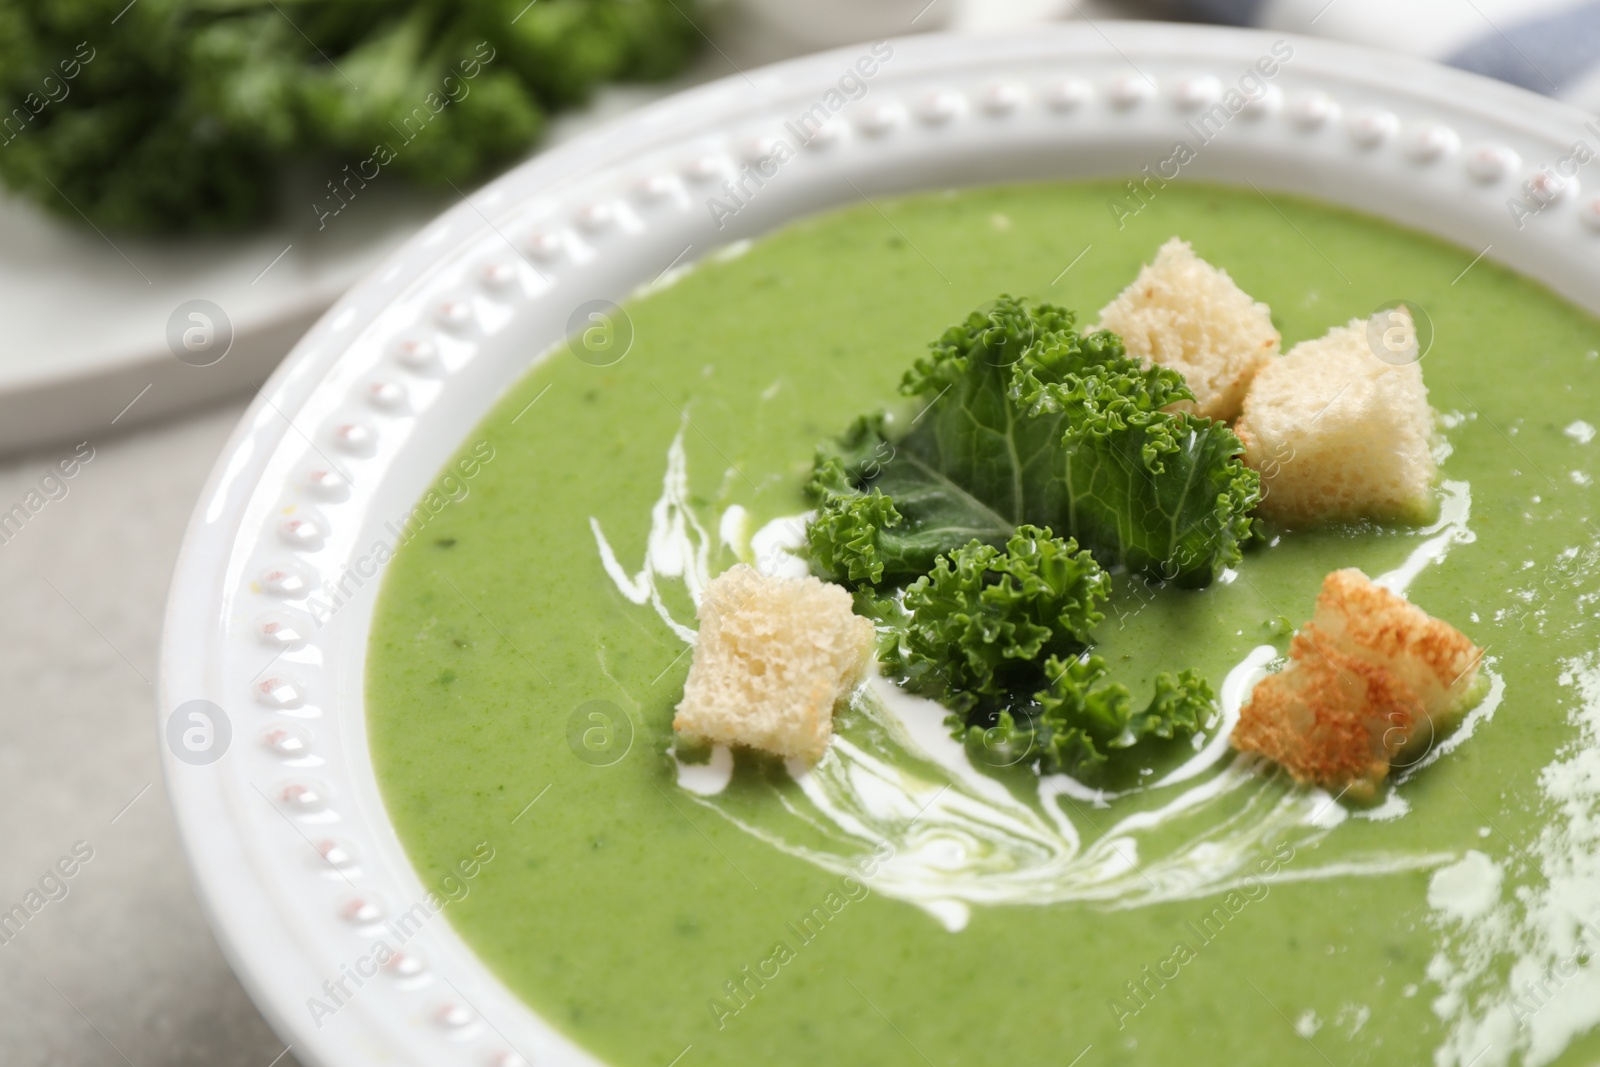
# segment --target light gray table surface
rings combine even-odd
[[[134,435],[90,441],[94,458],[69,481],[67,495],[48,504],[0,550],[0,805],[10,813],[0,840],[0,911],[20,902],[81,841],[93,855],[65,884],[67,895],[46,905],[0,948],[0,1062],[9,1065],[237,1065],[267,1067],[284,1050],[226,964],[198,906],[168,806],[159,764],[153,690],[162,613],[177,549],[195,499],[244,405],[237,402]],[[0,465],[0,511],[23,498],[48,468],[72,450],[56,449]],[[294,1065],[292,1051],[276,1067]]]
[[[129,434],[110,426],[88,437],[94,457],[16,535],[0,539],[0,808],[11,813],[0,831],[0,914],[23,901],[74,847],[93,856],[9,941],[0,928],[0,1064],[5,1067],[178,1066],[297,1067],[293,1052],[265,1023],[225,961],[199,907],[161,779],[153,685],[169,580],[190,510],[246,403],[236,400]],[[1100,16],[1130,13],[1103,0],[950,0],[959,6],[954,25],[1000,25],[1065,14]],[[74,451],[70,445],[0,459],[0,514],[24,499],[47,470]],[[793,50],[767,43],[723,40],[723,62],[754,65]]]

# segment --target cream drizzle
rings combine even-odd
[[[1521,885],[1513,891],[1505,888],[1505,865],[1477,852],[1435,873],[1428,896],[1443,943],[1428,966],[1428,977],[1441,988],[1432,1007],[1445,1026],[1447,1036],[1434,1055],[1436,1067],[1501,1067],[1515,1061],[1529,1067],[1541,1067],[1557,1058],[1575,1038],[1600,1024],[1600,832],[1600,653],[1563,661],[1558,684],[1572,693],[1566,721],[1577,730],[1574,739],[1540,772],[1538,809],[1546,820],[1537,837],[1524,847],[1508,842]]]
[[[669,447],[661,494],[653,506],[645,556],[641,570],[631,576],[625,571],[605,536],[597,518],[591,516],[589,522],[603,566],[621,593],[634,604],[650,603],[660,618],[686,643],[694,643],[695,628],[675,619],[663,601],[658,579],[677,579],[684,583],[693,602],[698,604],[709,577],[710,540],[690,501],[686,455],[683,443],[686,415]]]
[[[852,698],[853,720],[814,767],[789,766],[796,789],[772,788],[773,800],[787,817],[750,820],[723,797],[734,768],[731,752],[718,748],[708,763],[678,765],[678,783],[691,798],[773,847],[839,875],[856,872],[862,858],[886,842],[895,850],[873,879],[874,888],[925,910],[950,931],[964,929],[974,906],[1031,905],[1083,900],[1108,909],[1125,909],[1222,893],[1253,880],[1257,861],[1282,843],[1293,845],[1297,859],[1273,877],[1288,880],[1374,875],[1442,866],[1457,857],[1451,853],[1375,853],[1317,863],[1311,848],[1350,817],[1324,790],[1294,787],[1251,757],[1231,753],[1227,738],[1250,689],[1277,656],[1273,646],[1256,647],[1229,671],[1220,690],[1222,717],[1196,755],[1155,782],[1119,794],[1089,787],[1065,775],[1040,776],[1032,795],[1023,800],[974,764],[966,747],[949,736],[943,706],[907,693],[874,675]],[[680,638],[693,643],[692,620],[675,620],[660,593],[660,580],[682,581],[695,604],[708,581],[710,537],[690,508],[682,425],[669,448],[661,496],[654,505],[643,566],[631,576],[618,561],[596,518],[590,521],[603,565],[621,592],[636,604],[649,603]],[[1469,485],[1446,481],[1440,516],[1403,564],[1376,580],[1401,594],[1421,570],[1445,557],[1453,545],[1471,542]],[[718,538],[768,573],[806,573],[796,552],[807,515],[775,519],[738,545],[747,517],[735,505],[719,522]],[[1403,775],[1445,756],[1493,713],[1504,686],[1494,677],[1490,696],[1457,733]],[[1403,801],[1379,815],[1403,815]]]

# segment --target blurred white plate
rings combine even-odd
[[[141,423],[264,380],[293,341],[359,276],[391,252],[443,205],[437,197],[426,198],[397,189],[379,190],[318,233],[309,195],[303,210],[307,225],[283,225],[244,237],[175,241],[139,240],[101,233],[81,223],[48,215],[34,204],[7,197],[0,203],[0,313],[7,327],[0,337],[0,452],[66,439],[79,440]],[[200,298],[223,309],[234,335],[225,356],[210,366],[190,365],[174,357],[166,340],[168,320],[180,305]],[[219,341],[227,336],[228,322],[214,322]]]
[[[384,520],[407,513],[449,456],[501,393],[566,332],[575,307],[597,297],[620,300],[667,269],[811,213],[877,196],[979,183],[1132,174],[1167,159],[1193,110],[1240,80],[1279,38],[1269,33],[1105,22],[977,37],[927,37],[896,41],[863,95],[833,117],[832,136],[790,158],[720,230],[706,202],[737,169],[763,156],[868,53],[858,46],[737,76],[665,100],[539,156],[448,211],[342,298],[305,336],[250,409],[207,484],[178,562],[167,615],[159,705],[168,788],[199,887],[223,946],[268,1018],[305,1064],[581,1064],[594,1062],[502,985],[445,922],[429,922],[404,946],[409,967],[376,974],[333,1018],[313,1019],[307,999],[374,951],[386,921],[426,896],[386,815],[368,752],[362,676],[378,575],[365,576],[354,598],[319,626],[305,613],[306,596],[391,540]],[[1568,106],[1436,65],[1329,43],[1292,38],[1294,53],[1259,108],[1236,119],[1183,170],[1185,176],[1301,193],[1399,220],[1491,255],[1600,312],[1595,203],[1569,184],[1519,230],[1505,207],[1524,181],[1564,156],[1586,117]],[[1063,234],[1063,263],[1077,249]]]
[[[284,218],[267,229],[242,235],[160,240],[103,232],[72,217],[58,217],[13,196],[0,194],[0,338],[0,453],[88,438],[149,423],[194,405],[260,386],[294,343],[339,296],[458,196],[451,191],[421,191],[398,177],[373,182],[337,214],[320,220],[317,209],[332,206],[324,182],[338,175],[307,172],[291,177],[281,194]],[[727,71],[727,63],[712,57],[670,85],[602,87],[588,107],[556,117],[540,148],[553,146],[672,91]],[[168,333],[174,323],[180,348],[185,332],[199,327],[179,359]],[[202,319],[190,319],[192,301],[206,301],[221,312],[201,308]]]

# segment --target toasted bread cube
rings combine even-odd
[[[1313,624],[1348,654],[1393,672],[1421,701],[1429,723],[1440,729],[1454,722],[1478,698],[1478,668],[1483,652],[1456,628],[1429,615],[1400,596],[1371,582],[1359,569],[1350,568],[1332,572],[1325,579],[1315,607]]]
[[[1099,312],[1100,326],[1120,335],[1130,357],[1170,368],[1182,374],[1197,400],[1184,406],[1205,417],[1233,422],[1254,376],[1279,349],[1280,335],[1272,325],[1269,308],[1244,293],[1225,272],[1197,257],[1188,243],[1174,237],[1162,246],[1153,262],[1143,267],[1134,282]]]
[[[1432,454],[1433,418],[1419,364],[1415,360],[1393,363],[1377,358],[1368,340],[1368,320],[1354,319],[1347,326],[1333,328],[1324,337],[1296,345],[1288,354],[1269,362],[1253,380],[1235,429],[1245,447],[1244,461],[1263,478],[1259,513],[1290,527],[1362,519],[1428,522],[1437,510],[1431,487],[1438,471]],[[1402,308],[1393,313],[1409,328],[1410,315]]]
[[[1407,766],[1424,756],[1439,733],[1449,728],[1479,698],[1478,667],[1482,654],[1463,634],[1366,578],[1359,570],[1347,569],[1327,575],[1312,620],[1291,641],[1288,666],[1255,685],[1230,738],[1238,750],[1257,752],[1284,766],[1296,780],[1332,789],[1358,800],[1370,799],[1393,765]]]
[[[1234,747],[1242,751],[1257,752],[1282,765],[1299,782],[1315,784],[1359,800],[1370,799],[1422,710],[1420,701],[1388,672],[1340,652],[1312,626],[1292,638],[1287,667],[1257,683],[1230,737]]]
[[[748,746],[786,757],[814,761],[823,755],[831,737],[833,708],[859,681],[871,659],[875,632],[870,620],[854,615],[848,591],[813,577],[768,577],[741,563],[709,582],[699,608],[700,628],[684,693],[672,725],[681,733],[711,743]]]

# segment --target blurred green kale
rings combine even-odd
[[[335,180],[392,169],[430,186],[470,181],[524,153],[542,131],[548,109],[579,103],[605,81],[659,79],[680,71],[702,39],[694,24],[695,0],[173,0],[0,0],[0,180],[55,212],[109,229],[144,232],[214,231],[245,227],[272,214],[284,167],[298,161],[326,161]]]

